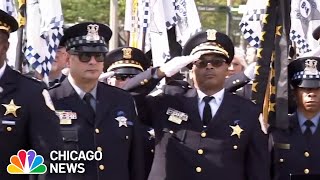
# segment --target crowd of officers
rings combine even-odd
[[[31,178],[27,175],[11,175],[6,170],[11,156],[16,154],[21,149],[33,149],[44,158],[46,164],[50,163],[49,153],[53,150],[101,151],[104,157],[99,161],[85,161],[85,174],[52,174],[48,173],[32,178],[63,180],[206,180],[214,179],[221,180],[259,180],[320,179],[320,130],[319,126],[320,112],[320,57],[299,58],[291,62],[288,67],[289,81],[292,86],[297,108],[293,114],[288,117],[290,124],[287,129],[279,129],[271,126],[268,131],[263,131],[259,118],[261,111],[250,100],[230,92],[236,88],[242,86],[251,80],[243,73],[232,75],[226,79],[228,68],[234,57],[234,45],[228,36],[213,29],[200,32],[191,37],[182,50],[182,56],[176,57],[159,67],[151,68],[151,61],[138,49],[130,47],[122,47],[109,52],[106,46],[113,33],[108,26],[93,22],[80,23],[68,28],[61,40],[63,54],[69,67],[69,72],[64,75],[55,75],[57,81],[51,84],[49,91],[41,82],[25,76],[9,67],[6,62],[6,55],[9,45],[8,40],[10,33],[16,31],[18,27],[17,20],[0,10],[0,100],[2,105],[0,109],[1,118],[0,139],[0,180],[26,180]],[[185,81],[171,79],[184,67],[190,68],[191,85]],[[157,95],[149,95],[162,78],[167,78],[167,83]],[[100,83],[99,78],[103,72],[109,73],[104,79]]]

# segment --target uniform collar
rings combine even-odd
[[[216,93],[210,96],[210,97],[214,97],[215,100],[217,104],[221,104],[222,101],[224,96],[225,90],[224,88],[222,89]],[[198,88],[197,91],[199,103],[201,103],[204,97],[208,96],[200,90]]]
[[[68,76],[68,79],[71,85],[79,96],[80,96],[81,99],[83,99],[83,98],[86,93],[85,91],[84,91],[75,84],[75,81],[71,75],[70,73]],[[97,93],[97,84],[93,89],[93,90],[89,92],[94,98],[95,99],[96,99]]]
[[[304,126],[304,124],[307,119],[308,118],[305,118],[303,114],[299,111],[297,111],[297,114],[300,127]],[[310,119],[313,123],[315,126],[316,128],[319,122],[320,114],[320,111],[318,114],[311,119]]]
[[[5,71],[6,67],[6,62],[5,60],[3,65],[0,69],[0,79],[1,79]]]

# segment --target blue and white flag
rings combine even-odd
[[[309,52],[314,49],[318,47],[319,45],[317,41],[313,39],[312,34],[313,30],[319,26],[320,24],[320,1],[318,0],[292,0],[291,3],[291,15],[290,13],[291,20],[290,39],[294,42],[296,49],[297,47],[296,52],[301,56],[305,53]]]
[[[26,15],[27,19],[26,28],[26,33],[25,56],[30,65],[40,74],[43,76],[43,79],[46,83],[48,80],[48,76],[51,69],[51,64],[55,57],[58,46],[61,38],[63,34],[63,21],[64,23],[60,0],[27,0],[27,10]]]
[[[243,34],[244,39],[246,39],[249,43],[249,45],[253,47],[258,48],[260,43],[260,40],[259,40],[262,28],[262,21],[265,14],[268,1],[269,0],[259,0],[258,4],[256,0],[248,0],[246,6],[246,11],[243,16],[239,25],[241,30]]]
[[[195,3],[194,0],[175,0],[175,4],[176,24],[176,32],[177,40],[181,45],[183,47],[189,38],[196,33],[200,31],[201,31],[201,24],[197,8]]]

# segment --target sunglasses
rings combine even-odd
[[[136,75],[129,75],[123,74],[119,74],[112,77],[116,78],[116,80],[120,81],[124,81],[128,78],[132,78]]]
[[[227,60],[222,59],[218,59],[202,60],[201,59],[199,60],[195,62],[194,61],[194,65],[198,68],[206,68],[209,63],[214,67],[219,67],[223,65],[226,61]]]
[[[86,63],[90,61],[93,56],[97,62],[104,62],[106,55],[105,53],[96,53],[80,52],[73,52],[71,54],[73,55],[77,55],[79,57],[79,61],[82,62]]]

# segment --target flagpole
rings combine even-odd
[[[24,33],[24,29],[26,22],[26,16],[25,18],[26,10],[26,0],[18,0],[18,22],[19,26],[18,33],[18,41],[16,50],[16,54],[15,69],[20,70],[18,71],[22,72],[22,63],[24,56],[23,52],[22,51],[23,37]]]
[[[116,0],[110,0],[110,22],[109,20],[110,28],[111,28],[113,32],[113,36],[111,38],[109,42],[109,50],[112,50],[118,47],[118,14],[117,16],[118,8],[118,1]]]

